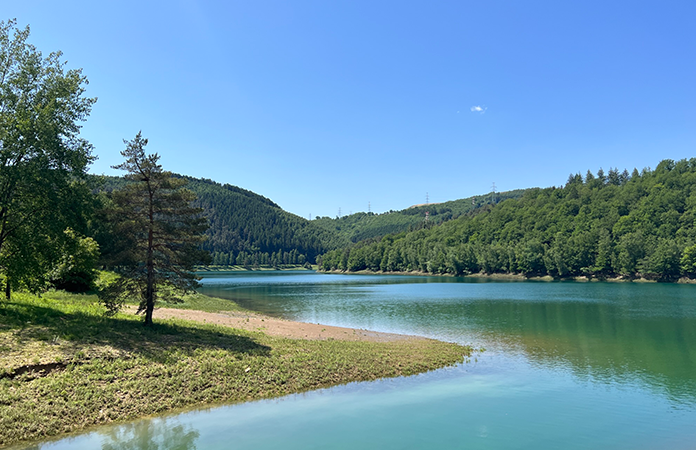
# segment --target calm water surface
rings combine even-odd
[[[696,286],[665,284],[503,282],[431,277],[359,275],[325,275],[308,272],[218,273],[204,278],[204,293],[230,299],[265,314],[302,321],[426,336],[486,348],[473,362],[412,377],[358,383],[272,400],[214,408],[105,428],[80,436],[28,447],[46,449],[91,448],[114,449],[295,449],[352,448],[581,449],[696,449]]]

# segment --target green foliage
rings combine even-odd
[[[206,240],[201,244],[201,248],[210,252],[213,264],[222,266],[229,265],[240,265],[249,268],[265,266],[303,265],[308,262],[313,262],[317,255],[333,248],[327,246],[332,240],[331,233],[314,227],[310,221],[285,211],[270,200],[250,191],[226,184],[221,184],[205,179],[198,179],[173,175],[187,181],[187,188],[197,195],[192,205],[202,208],[203,216],[207,217],[210,225],[206,233]],[[97,240],[107,256],[114,251],[111,248],[115,232],[102,225],[101,233]],[[104,189],[107,193],[123,186],[125,180],[115,177],[104,177]]]
[[[584,179],[579,175],[571,175],[564,188],[528,189],[521,198],[505,200],[494,206],[478,209],[471,214],[433,227],[385,237],[373,242],[365,242],[349,248],[329,252],[321,257],[322,270],[347,270],[418,271],[430,273],[459,275],[478,272],[493,273],[519,273],[529,276],[550,275],[554,277],[588,276],[601,277],[615,276],[638,277],[661,280],[674,280],[681,276],[696,276],[696,226],[696,159],[676,161],[664,160],[653,170],[633,171],[632,175],[612,168],[606,175],[601,169],[595,177],[590,171]]]
[[[696,245],[692,245],[685,248],[682,256],[680,262],[680,267],[683,273],[687,276],[692,277],[696,277]]]
[[[368,213],[361,212],[338,218],[318,217],[311,224],[332,234],[332,240],[327,244],[328,248],[342,248],[367,239],[379,238],[388,234],[430,227],[471,213],[485,206],[495,204],[510,198],[519,198],[525,190],[515,190],[499,193],[494,193],[436,204],[418,205],[399,211],[390,211],[382,214]],[[426,222],[426,212],[428,218]]]
[[[15,21],[0,22],[0,266],[5,278],[6,289],[23,287],[38,291],[46,285],[46,275],[60,258],[65,228],[84,225],[84,202],[88,197],[88,188],[84,181],[86,167],[92,160],[91,145],[79,137],[80,123],[87,117],[95,100],[84,96],[87,80],[79,70],[66,70],[59,51],[46,57],[28,42],[29,28],[18,29]]]
[[[191,205],[196,195],[183,187],[187,180],[173,177],[158,164],[159,156],[155,154],[145,154],[144,148],[149,142],[138,133],[133,141],[123,141],[128,145],[121,153],[127,160],[114,168],[128,171],[126,178],[130,183],[112,193],[113,208],[110,212],[119,241],[118,250],[111,261],[120,277],[101,291],[102,297],[111,310],[117,310],[126,296],[140,297],[139,312],[145,312],[145,325],[152,325],[152,314],[157,301],[179,301],[179,293],[189,292],[199,285],[193,272],[196,265],[208,263],[209,254],[198,247],[204,238],[202,234],[207,228],[206,218],[201,217],[202,210]]]
[[[346,247],[362,240],[378,238],[386,234],[427,227],[467,214],[479,208],[510,198],[516,198],[522,195],[522,190],[487,195],[433,205],[411,207],[402,211],[392,211],[382,214],[358,213],[338,218],[318,217],[311,221],[284,211],[269,199],[238,187],[214,182],[210,180],[184,177],[188,182],[187,187],[197,195],[195,205],[201,207],[210,224],[202,248],[211,252],[213,265],[237,265],[249,268],[269,266],[278,268],[289,265],[302,265],[315,263],[317,256],[329,250]],[[124,184],[124,180],[116,177],[104,177],[104,190],[108,192],[118,188]],[[108,230],[103,230],[97,239],[105,254],[109,255],[111,243]],[[425,211],[429,211],[429,222],[424,221]]]
[[[94,289],[97,276],[96,265],[100,256],[99,247],[96,241],[89,237],[85,237],[78,235],[73,229],[69,228],[64,231],[65,237],[61,258],[51,273],[51,283],[55,288],[72,292],[86,292]]]

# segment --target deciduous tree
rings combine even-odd
[[[45,57],[32,45],[27,42],[30,32],[29,28],[17,28],[16,21],[0,22],[0,270],[4,274],[6,295],[9,296],[10,288],[21,286],[37,289],[41,288],[51,267],[60,257],[61,240],[67,227],[72,226],[79,209],[74,208],[74,192],[82,186],[87,166],[93,160],[91,144],[79,137],[80,124],[88,115],[96,99],[85,97],[86,79],[79,70],[66,70],[59,51]]]

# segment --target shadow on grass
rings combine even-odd
[[[153,327],[145,327],[141,320],[135,320],[118,317],[107,317],[100,314],[92,314],[81,312],[64,312],[53,308],[20,302],[0,302],[0,331],[15,330],[17,336],[20,340],[55,341],[60,340],[69,342],[73,347],[96,345],[107,345],[117,349],[138,354],[154,361],[164,361],[169,359],[174,351],[188,356],[199,350],[222,350],[258,356],[269,356],[271,348],[258,343],[251,338],[237,333],[230,329],[217,330],[202,326],[184,326],[169,322],[155,322]]]

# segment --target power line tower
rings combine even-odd
[[[492,184],[491,190],[492,192],[492,199],[493,203],[497,203],[498,200],[497,189],[494,181]]]
[[[426,192],[426,205],[430,204],[429,203],[429,194],[430,193]]]
[[[341,218],[341,208],[339,206],[338,212],[338,216],[336,217]]]
[[[371,211],[371,202],[368,201],[368,213],[372,212]]]

